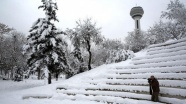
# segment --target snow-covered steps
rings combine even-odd
[[[65,95],[65,99],[66,98],[74,100],[83,98],[88,100],[104,102],[111,103],[120,103],[113,99],[124,99],[129,98],[135,101],[140,100],[147,100],[147,101],[151,99],[151,95],[149,93],[149,85],[147,80],[152,74],[158,79],[160,87],[160,102],[164,102],[170,104],[186,104],[186,38],[181,40],[150,46],[144,51],[144,55],[137,54],[143,57],[135,57],[134,59],[119,63],[115,64],[111,64],[103,73],[99,74],[99,71],[97,72],[98,76],[87,76],[87,78],[83,78],[82,81],[77,80],[81,83],[71,83],[62,85],[57,87],[56,89],[59,94]]]
[[[61,93],[71,95],[82,94],[88,96],[92,95],[95,96],[101,95],[102,96],[109,96],[118,97],[127,98],[141,100],[150,100],[151,98],[151,96],[146,94],[141,94],[126,92],[110,91],[102,91],[96,90],[98,91],[93,90],[95,91],[78,90],[72,89],[68,89],[70,90],[57,90],[58,93]],[[164,97],[159,97],[159,100],[162,102],[178,104],[184,104],[185,100],[183,99],[179,99]]]
[[[82,90],[70,89],[68,90],[57,90],[58,93],[63,93],[72,95],[75,94],[73,95],[77,94],[92,95],[97,96],[95,95],[110,96],[117,97],[130,98],[137,99],[146,100],[150,100],[150,95],[140,94],[131,93],[127,92],[123,92],[111,91],[106,91],[92,90],[94,91],[88,90],[90,91]]]
[[[91,90],[96,91],[96,90],[105,91],[115,91],[130,92],[134,93],[138,92],[136,93],[143,92],[148,93],[149,91],[149,86],[141,86],[125,85],[114,85],[102,84],[100,85],[85,85],[84,89],[87,91],[87,90]],[[161,93],[159,93],[164,95],[168,94],[170,96],[174,96],[172,97],[176,96],[180,98],[181,99],[186,99],[186,91],[185,89],[171,88],[164,87],[160,87]],[[73,89],[77,89],[81,90],[82,88],[82,86],[77,86],[71,85],[73,86],[69,86]],[[66,87],[62,86],[58,86],[57,89],[67,89],[70,87],[68,86]]]

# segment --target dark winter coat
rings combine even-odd
[[[152,92],[160,92],[159,85],[159,84],[158,80],[154,78],[155,79],[151,80],[150,85],[152,89]]]

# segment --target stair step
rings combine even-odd
[[[149,59],[158,58],[162,58],[172,56],[181,55],[185,55],[186,54],[186,50],[180,50],[175,52],[161,53],[153,55],[147,55],[143,57],[136,57],[132,59],[133,61],[138,60]]]
[[[151,48],[149,49],[156,47],[160,47],[169,45],[178,43],[185,42],[186,40],[186,38],[184,38],[170,42],[166,43],[154,44],[149,46],[148,48]]]
[[[166,62],[152,63],[143,64],[137,65],[123,66],[118,66],[114,68],[118,69],[131,69],[144,68],[148,68],[163,67],[167,67],[182,66],[186,66],[186,59],[184,60],[170,61]]]
[[[172,61],[185,60],[186,58],[186,54],[182,55],[179,55],[166,57],[162,58],[163,57],[159,58],[148,59],[140,60],[136,60],[135,62],[135,60],[131,62],[132,64],[136,65],[143,64],[152,63],[156,63],[165,62]]]
[[[114,84],[119,85],[132,85],[145,86],[149,86],[148,81],[147,83],[147,79],[124,79],[126,80],[120,79],[99,79],[95,80],[89,80],[86,82],[84,83],[99,84],[107,84],[116,85]],[[186,89],[186,81],[178,80],[157,80],[159,81],[159,85],[162,87],[166,87],[181,88]]]
[[[149,48],[148,51],[153,51],[165,49],[175,48],[181,46],[185,46],[186,44],[186,38],[180,42],[176,42],[171,44],[164,44],[166,43],[152,45],[147,48]]]
[[[94,95],[95,96],[91,95],[77,94],[76,94],[72,96],[70,96],[66,94],[59,94],[59,96],[54,99],[58,99],[60,100],[64,99],[77,100],[88,100],[92,101],[103,102],[109,104],[124,104],[128,103],[126,104],[131,104],[137,101],[139,104],[149,103],[150,104],[163,104],[159,102],[155,102],[143,100],[138,100],[126,98],[118,97],[110,96]]]
[[[31,98],[40,99],[47,99],[52,98],[52,95],[40,94],[34,95],[36,94],[26,94],[28,95],[23,95],[22,99],[27,99]]]
[[[134,86],[149,86],[149,84],[144,85],[146,84],[127,84],[113,83],[109,83],[109,82],[105,84],[110,85],[114,85],[112,86],[117,85],[121,85]],[[159,87],[171,88],[182,89],[186,89],[186,88],[178,86],[178,87],[171,86],[159,85]],[[98,85],[95,83],[91,83],[89,84]]]
[[[156,72],[163,73],[186,73],[186,66],[176,66],[174,67],[164,67],[150,68],[146,68],[132,69],[127,69],[129,70],[125,69],[117,69],[109,70],[108,74],[109,73],[110,73],[125,74],[130,74],[145,73],[158,73]]]
[[[163,53],[176,52],[182,50],[186,50],[186,48],[184,44],[183,46],[181,46],[169,49],[165,49],[153,51],[147,52],[147,55],[153,55],[161,53]]]
[[[144,91],[130,91],[120,90],[116,90],[102,89],[86,89],[86,91],[108,91],[121,92],[127,92],[131,93],[142,94],[148,95],[151,93]],[[164,94],[160,93],[159,96],[161,97],[174,98],[182,100],[185,100],[186,98],[186,97],[185,97],[178,95],[172,95]]]
[[[159,80],[163,79],[166,80],[164,79],[171,80],[186,80],[186,73],[141,73],[139,74],[125,74],[127,75],[121,74],[123,75],[117,74],[107,74],[104,76],[105,78],[118,79],[146,79],[150,77],[152,75],[153,75]]]

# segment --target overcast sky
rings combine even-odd
[[[57,11],[57,15],[60,22],[56,23],[57,27],[63,30],[67,28],[72,28],[76,26],[75,22],[79,19],[84,19],[92,17],[93,21],[97,22],[97,27],[101,27],[102,29],[102,36],[103,34],[106,38],[117,39],[122,39],[127,35],[129,31],[133,31],[134,27],[134,22],[129,13],[130,13],[131,8],[137,5],[143,7],[144,11],[144,14],[141,20],[141,29],[145,31],[156,22],[158,22],[162,11],[166,10],[167,6],[167,4],[171,1],[169,0],[54,0],[57,1],[59,10]],[[40,0],[0,0],[0,22],[8,25],[28,35],[29,34],[29,30],[32,25],[32,23],[38,19],[38,18],[42,18],[45,16],[43,11],[40,8],[38,11],[38,6],[42,4]],[[186,0],[180,0],[180,1],[186,5]]]

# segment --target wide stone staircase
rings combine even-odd
[[[154,103],[150,101],[152,96],[149,94],[149,85],[147,80],[152,74],[158,79],[160,87],[160,95],[159,97],[160,103],[177,104],[186,104],[186,46],[186,38],[179,40],[160,44],[152,45],[147,48],[147,52],[145,56],[133,58],[129,65],[118,65],[111,67],[100,77],[93,77],[80,83],[74,84],[65,85],[61,85],[56,88],[58,95],[56,95],[67,99],[75,100],[80,99],[84,99],[94,101],[120,104],[124,104],[129,99],[134,99],[139,101],[143,101],[145,100],[149,101],[149,104]]]

